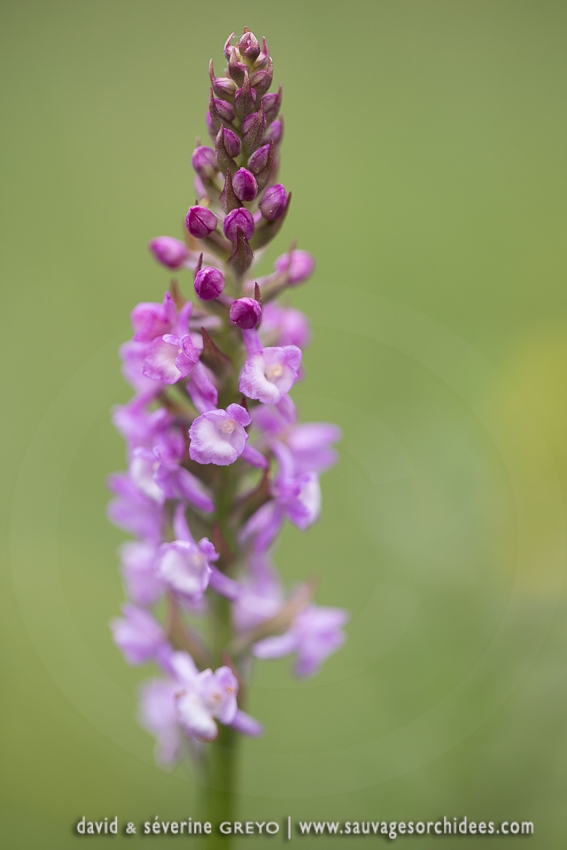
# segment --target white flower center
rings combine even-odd
[[[279,378],[283,375],[283,366],[280,364],[273,364],[267,368],[265,372],[265,376],[271,381],[277,380]]]
[[[237,422],[233,419],[226,419],[220,427],[221,432],[228,436],[232,434],[234,430]]]
[[[190,565],[195,571],[199,571],[206,565],[206,561],[205,556],[201,553],[195,553],[191,553],[188,559]]]

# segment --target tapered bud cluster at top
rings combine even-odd
[[[315,268],[312,256],[293,245],[275,261],[273,273],[259,278],[252,271],[263,250],[282,228],[292,197],[277,179],[283,129],[281,88],[271,93],[273,66],[267,45],[246,29],[238,41],[231,35],[224,47],[227,69],[217,77],[211,60],[207,125],[212,145],[197,144],[192,156],[196,201],[186,212],[184,241],[163,235],[148,245],[158,264],[178,274],[161,302],[142,302],[132,312],[133,338],[120,348],[124,377],[134,389],[134,398],[113,412],[114,423],[127,442],[128,471],[111,476],[110,520],[137,538],[121,547],[122,573],[128,598],[121,617],[111,623],[115,641],[130,664],[157,663],[164,675],[145,684],[141,694],[141,721],[157,738],[157,759],[166,764],[177,760],[184,741],[214,741],[221,723],[248,735],[261,735],[262,725],[243,710],[243,690],[253,658],[295,657],[294,673],[309,676],[344,640],[345,611],[314,605],[312,578],[287,593],[271,559],[276,539],[287,521],[304,530],[319,518],[321,501],[319,475],[334,464],[338,427],[324,423],[300,424],[289,392],[303,376],[302,350],[311,338],[307,318],[297,310],[276,304],[277,295],[307,280]],[[155,607],[166,612],[161,623]]]

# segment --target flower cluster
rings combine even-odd
[[[123,374],[135,391],[130,403],[114,409],[113,422],[127,443],[128,471],[111,476],[110,519],[137,539],[121,546],[122,573],[129,601],[111,625],[115,642],[130,664],[156,663],[162,676],[147,683],[141,693],[141,721],[157,737],[157,758],[167,764],[179,757],[183,740],[213,741],[221,723],[253,737],[262,733],[261,724],[243,711],[243,688],[253,660],[293,655],[296,676],[310,676],[344,640],[345,611],[314,605],[312,580],[286,593],[272,562],[272,548],[286,520],[304,530],[319,518],[321,503],[319,475],[334,464],[338,427],[322,423],[300,424],[289,392],[302,376],[302,350],[311,338],[307,319],[297,310],[276,304],[278,294],[307,280],[315,268],[311,255],[293,246],[275,261],[273,274],[258,279],[250,269],[280,229],[289,210],[291,195],[277,179],[284,120],[279,116],[283,91],[270,92],[273,70],[267,45],[246,29],[235,45],[233,35],[225,42],[226,72],[217,78],[211,61],[209,107],[206,119],[212,146],[198,144],[192,155],[197,203],[187,211],[185,242],[163,235],[148,245],[158,264],[192,279],[194,299],[188,300],[175,279],[160,303],[139,303],[132,312],[133,337],[120,348]],[[155,609],[166,612],[161,623]]]

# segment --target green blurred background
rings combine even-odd
[[[241,819],[434,820],[443,815],[489,820],[534,820],[532,839],[499,839],[499,846],[564,847],[567,716],[564,483],[567,475],[566,106],[567,5],[561,0],[401,0],[247,2],[159,0],[2,1],[1,14],[3,352],[1,625],[2,635],[2,844],[19,849],[75,847],[75,820],[118,815],[121,821],[196,816],[196,787],[186,767],[168,774],[153,765],[151,738],[135,723],[135,691],[145,672],[128,668],[110,640],[107,624],[123,599],[115,548],[124,537],[105,520],[105,475],[124,466],[124,446],[109,424],[109,408],[130,395],[118,370],[117,347],[129,334],[129,310],[139,300],[159,300],[169,278],[150,258],[145,244],[153,235],[180,235],[182,217],[194,197],[189,157],[197,134],[204,136],[208,59],[221,68],[224,38],[244,25],[267,37],[285,93],[284,183],[295,192],[292,212],[264,267],[295,238],[319,260],[314,281],[293,293],[292,304],[308,312],[315,339],[306,357],[307,379],[294,393],[304,418],[337,421],[344,429],[340,465],[323,479],[324,517],[307,535],[287,528],[276,559],[289,582],[314,572],[320,577],[319,603],[344,605],[352,613],[348,643],[311,682],[293,683],[284,660],[258,666],[249,710],[266,723],[266,737],[243,746]],[[356,839],[334,838],[335,846],[358,846]],[[259,850],[281,840],[252,839]]]

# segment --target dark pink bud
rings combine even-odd
[[[283,184],[274,184],[267,189],[259,205],[262,215],[269,221],[275,221],[283,215],[286,209],[287,203],[287,195]]]
[[[199,298],[205,301],[210,301],[215,299],[220,295],[224,288],[225,284],[225,280],[222,272],[212,267],[205,267],[200,270],[195,277],[194,288]]]
[[[277,93],[271,93],[263,95],[262,101],[267,123],[269,124],[276,119],[281,106],[283,95],[284,94],[281,85]]]
[[[240,152],[241,146],[240,140],[237,134],[231,130],[221,127],[215,140],[215,146],[217,162],[221,171],[224,173],[228,169],[235,170],[234,158]]]
[[[224,100],[218,98],[214,98],[214,104],[217,111],[220,117],[225,120],[229,122],[233,120],[235,116],[235,112],[234,108],[232,104]]]
[[[250,201],[255,198],[258,190],[258,185],[256,180],[252,174],[246,168],[240,168],[234,175],[232,182],[234,193],[241,201]]]
[[[270,144],[266,144],[253,153],[248,162],[248,169],[253,174],[258,174],[266,167],[268,160],[270,148]]]
[[[193,151],[192,158],[192,165],[197,174],[204,180],[210,180],[215,176],[217,169],[217,165],[214,151],[210,148],[206,146],[199,146]]]
[[[197,205],[190,208],[186,217],[186,226],[188,230],[195,238],[202,239],[210,235],[217,228],[217,218],[215,214],[206,207]]]
[[[224,186],[219,198],[221,204],[226,213],[228,213],[235,209],[240,208],[242,205],[240,200],[234,192],[230,167],[228,167],[226,171]]]
[[[237,89],[234,97],[235,111],[240,120],[243,120],[244,118],[255,110],[255,105],[257,96],[255,90],[251,87],[248,75],[246,73],[242,87]]]
[[[268,66],[270,61],[270,56],[268,46],[265,37],[262,37],[262,49],[254,65],[255,69],[262,69]]]
[[[149,242],[149,247],[157,261],[171,269],[177,269],[189,258],[190,253],[184,243],[172,237],[166,236],[156,238]]]
[[[236,84],[230,78],[222,77],[216,77],[212,79],[211,83],[215,94],[223,100],[232,99],[236,90]]]
[[[267,146],[268,152],[264,167],[259,171],[254,173],[258,184],[258,188],[260,192],[274,179],[277,172],[277,160],[275,154],[275,146],[272,139]],[[264,160],[263,156],[258,159],[258,165],[261,165]]]
[[[234,158],[240,154],[241,150],[241,141],[237,133],[228,128],[223,128],[223,137],[224,147],[229,157]]]
[[[262,104],[260,104],[259,110],[248,115],[244,120],[242,124],[243,144],[246,153],[250,154],[256,150],[261,144],[265,134],[266,126],[266,120]]]
[[[243,235],[248,241],[254,233],[254,220],[252,215],[246,208],[239,208],[230,212],[226,217],[224,221],[224,232],[227,238],[235,245],[237,241],[237,230],[240,229]]]
[[[282,117],[281,119],[274,121],[269,127],[266,134],[266,138],[273,140],[276,145],[280,144],[283,137],[284,123]]]
[[[239,62],[238,55],[236,48],[231,47],[228,62],[228,71],[230,76],[238,86],[241,86],[244,80],[244,76],[248,69],[246,64]]]
[[[214,68],[212,58],[209,64],[209,74],[212,87],[215,95],[225,100],[232,100],[236,89],[236,84],[230,78],[224,77],[217,78],[214,72]]]
[[[239,41],[239,50],[242,57],[250,66],[254,64],[260,53],[260,45],[258,40],[252,32],[245,30]]]
[[[251,84],[255,89],[258,95],[263,95],[268,91],[272,83],[273,77],[273,63],[270,58],[266,69],[257,70],[252,73],[250,79]]]
[[[259,324],[262,314],[262,309],[258,301],[252,298],[246,297],[234,301],[230,308],[230,318],[232,322],[242,329],[250,330],[254,328]]]

